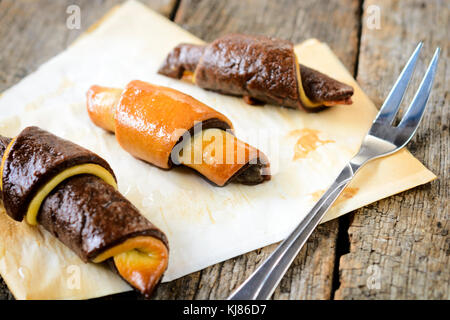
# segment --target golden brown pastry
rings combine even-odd
[[[227,117],[190,96],[170,88],[159,86],[136,80],[129,83],[124,90],[93,85],[87,93],[87,110],[92,121],[98,126],[115,133],[118,142],[127,151],[134,156],[161,168],[168,169],[174,164],[182,164],[192,168],[217,185],[222,186],[231,181],[247,184],[258,184],[270,179],[269,163],[267,157],[259,150],[237,139],[232,133],[232,123]]]

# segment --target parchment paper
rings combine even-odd
[[[0,97],[0,134],[14,136],[27,125],[37,125],[92,150],[105,158],[116,172],[121,192],[140,209],[143,214],[167,234],[170,244],[170,262],[163,281],[169,281],[227,259],[281,240],[295,227],[356,151],[377,110],[327,45],[313,39],[306,41],[295,48],[301,62],[353,86],[355,90],[353,106],[336,106],[324,112],[314,114],[272,106],[249,106],[239,98],[229,97],[206,91],[189,84],[157,75],[156,71],[168,52],[180,42],[201,43],[199,39],[137,2],[131,0],[108,15],[96,29],[80,38],[74,45],[45,64]],[[85,93],[91,84],[123,87],[133,78],[175,88],[191,95],[223,113],[233,121],[237,136],[259,148],[267,154],[272,164],[273,177],[270,182],[255,186],[232,184],[222,188],[214,187],[188,169],[178,168],[166,171],[135,159],[119,147],[114,136],[91,124],[85,108]],[[89,298],[131,290],[128,285],[102,265],[85,264],[73,253],[43,229],[12,221],[4,212],[3,206],[0,211],[0,273],[17,299],[78,299]],[[407,151],[403,150],[395,155],[373,162],[364,168],[325,217],[326,221],[375,201],[432,180],[436,177]]]

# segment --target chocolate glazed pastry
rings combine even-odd
[[[77,254],[83,261],[99,263],[105,261],[126,281],[148,298],[167,267],[168,257],[168,244],[165,235],[156,227],[141,215],[133,205],[118,192],[114,175],[107,162],[95,154],[79,146],[36,127],[27,127],[15,139],[0,137],[1,177],[2,196],[7,214],[17,221],[24,219],[31,225],[41,224],[44,228]]]
[[[205,46],[188,44],[180,44],[170,52],[158,73],[174,78],[189,80],[202,88],[230,95],[243,96],[245,101],[250,104],[266,103],[313,111],[325,106],[330,106],[338,104],[352,104],[351,97],[353,93],[353,88],[326,75],[298,63],[292,43],[284,40],[262,36],[254,36],[238,34],[231,34],[222,37]]]
[[[176,90],[139,81],[131,81],[124,90],[97,86],[92,86],[87,93],[87,107],[90,118],[96,125],[114,133],[120,145],[133,156],[146,161],[161,168],[168,169],[174,164],[180,164],[190,167],[218,186],[223,186],[230,182],[234,182],[246,184],[258,184],[270,179],[270,167],[267,157],[260,151],[236,138],[231,131],[232,125],[229,119],[222,114],[195,99]]]

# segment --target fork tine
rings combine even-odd
[[[424,43],[420,42],[409,59],[395,83],[388,96],[384,102],[375,120],[377,122],[382,122],[387,124],[391,124],[393,122],[394,118],[398,111],[399,107],[409,83],[411,78],[423,44]]]
[[[424,112],[432,87],[436,72],[440,52],[440,48],[438,47],[435,52],[424,77],[411,103],[397,128],[403,129],[407,129],[411,137],[413,136],[419,124]],[[405,143],[410,140],[408,139]]]

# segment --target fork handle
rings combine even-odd
[[[336,179],[311,210],[294,230],[272,253],[254,272],[251,276],[228,297],[228,300],[264,300],[269,299],[278,285],[294,259],[297,255],[325,214],[329,208],[352,179],[357,169],[354,165],[349,163],[344,168]]]

